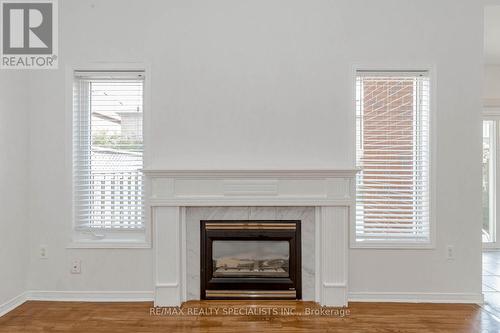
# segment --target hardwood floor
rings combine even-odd
[[[175,308],[160,308],[156,314],[151,313],[151,303],[91,303],[69,302],[40,302],[30,301],[4,316],[0,318],[0,332],[18,333],[57,332],[107,333],[118,332],[229,332],[233,333],[258,332],[433,332],[500,332],[500,321],[493,315],[476,305],[444,304],[367,303],[350,303],[346,317],[331,315],[305,315],[308,311],[320,309],[314,303],[287,301],[262,301],[250,303],[239,301],[216,301],[188,302],[182,308],[183,314],[177,313]]]

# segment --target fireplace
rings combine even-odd
[[[295,256],[298,260],[302,256],[302,271],[293,278],[293,250],[290,254],[289,267],[290,277],[272,277],[276,283],[288,279],[289,288],[277,289],[261,283],[258,288],[244,289],[251,295],[256,291],[295,291],[295,297],[310,301],[315,301],[324,306],[346,306],[348,297],[348,263],[349,235],[353,233],[348,227],[355,213],[355,177],[357,170],[156,170],[142,170],[146,176],[145,190],[148,219],[151,223],[146,223],[146,243],[154,242],[154,306],[181,306],[183,302],[207,298],[207,289],[213,293],[219,290],[227,291],[244,290],[239,286],[228,283],[224,288],[216,282],[232,280],[242,281],[241,277],[214,277],[209,266],[202,272],[200,265],[203,260],[212,261],[200,246],[200,221],[236,220],[249,222],[293,220],[300,220],[302,248]],[[262,281],[266,277],[244,278]],[[295,267],[300,267],[300,263],[295,263]]]
[[[201,221],[201,280],[201,299],[301,299],[301,256],[300,221],[239,221]]]

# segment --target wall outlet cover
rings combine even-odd
[[[80,274],[81,272],[81,260],[74,260],[72,261],[71,272],[73,274]]]

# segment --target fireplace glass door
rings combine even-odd
[[[246,220],[212,221],[201,221],[200,258],[200,283],[201,299],[301,299],[301,255],[300,220],[274,220],[268,221]]]
[[[289,277],[289,271],[290,245],[288,241],[274,241],[264,240],[244,241],[222,240],[214,240],[212,246],[213,277]]]

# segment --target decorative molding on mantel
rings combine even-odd
[[[289,170],[285,169],[259,170],[180,170],[158,169],[144,169],[143,172],[146,176],[153,177],[182,178],[299,178],[303,179],[312,178],[327,178],[350,177],[355,176],[359,169],[317,169]]]
[[[186,254],[188,250],[186,240],[186,207],[193,206],[217,207],[222,206],[311,206],[316,207],[315,212],[316,233],[315,237],[316,247],[316,299],[322,306],[347,306],[348,288],[347,284],[348,262],[348,225],[354,214],[356,169],[345,170],[158,170],[146,169],[146,204],[153,224],[155,255],[155,306],[180,306],[186,299]]]
[[[266,207],[283,206],[281,207],[294,206],[313,207],[336,206],[348,206],[351,199],[341,200],[325,200],[321,198],[311,198],[307,199],[301,198],[291,198],[287,200],[280,199],[276,200],[271,198],[267,199],[237,198],[233,199],[219,199],[221,200],[213,199],[208,200],[184,199],[171,200],[159,199],[150,199],[148,206],[152,208],[173,206],[190,207],[219,207],[230,206],[234,207],[245,206],[260,207],[258,206]]]
[[[149,207],[173,206],[316,206],[349,206],[353,200],[354,180],[357,170],[352,169],[348,170],[145,170],[147,201]]]

